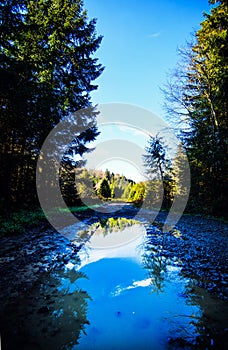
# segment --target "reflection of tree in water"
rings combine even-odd
[[[87,300],[89,297],[87,293],[77,288],[75,282],[80,278],[85,277],[83,274],[72,269],[72,270],[63,271],[46,276],[28,293],[17,299],[14,303],[10,304],[5,307],[4,318],[1,328],[2,343],[3,349],[12,350],[33,350],[38,349],[45,350],[68,349],[77,344],[80,336],[80,332],[85,332],[85,324],[90,324],[86,318],[87,308]]]
[[[176,229],[172,229],[168,234],[162,232],[163,223],[158,222],[153,222],[150,228],[148,239],[143,249],[144,249],[143,262],[144,266],[148,271],[149,276],[151,279],[151,283],[154,288],[154,291],[163,292],[164,282],[167,277],[167,266],[174,265],[174,258],[177,262],[177,257],[172,253],[168,250],[170,237],[173,236],[178,239],[182,238],[182,235],[180,231]],[[181,261],[178,259],[179,263]]]
[[[173,336],[169,337],[168,350],[185,349],[192,349],[203,350],[207,349],[224,350],[224,344],[228,344],[228,334],[227,330],[228,316],[228,306],[226,302],[210,295],[204,288],[199,288],[196,284],[194,280],[189,279],[184,295],[180,296],[185,298],[188,305],[196,306],[201,311],[184,317],[189,317],[189,328],[184,327],[181,336],[173,332]],[[182,315],[177,315],[177,317],[182,317]]]
[[[102,218],[97,222],[91,225],[90,225],[89,229],[79,231],[78,233],[80,237],[80,238],[84,239],[89,238],[95,233],[96,234],[103,234],[104,237],[111,233],[115,232],[122,231],[126,228],[136,224],[141,224],[139,221],[131,219],[123,218],[116,218],[110,217],[112,218]]]
[[[199,313],[183,316],[189,318],[188,326],[184,326],[178,335],[178,332],[173,332],[173,336],[169,340],[168,349],[197,349],[201,350],[210,349],[224,349],[224,344],[228,343],[228,333],[227,329],[228,319],[228,303],[215,296],[210,295],[204,288],[198,287],[195,279],[195,275],[190,276],[181,271],[180,278],[184,278],[187,282],[184,293],[180,293],[179,298],[184,298],[187,305],[197,306],[200,311]],[[164,288],[164,284],[167,277],[167,267],[170,265],[174,265],[174,255],[166,250],[168,245],[166,240],[167,236],[162,236],[161,232],[155,228],[152,233],[153,235],[157,236],[157,244],[153,245],[150,241],[145,244],[144,248],[143,263],[148,272],[154,291],[162,292]],[[173,230],[169,233],[177,239],[183,238],[181,232],[177,230]],[[176,317],[184,317],[181,315],[177,314]]]
[[[149,242],[145,245],[144,249],[144,253],[142,257],[142,259],[144,266],[148,271],[148,275],[151,280],[151,283],[153,287],[153,291],[159,292],[163,292],[163,288],[167,270],[167,266],[169,262],[169,260],[165,258],[162,254],[162,245],[156,247],[150,243]]]
[[[202,313],[201,313],[200,317],[193,318],[192,323],[196,326],[198,334],[196,341],[197,343],[197,349],[224,349],[224,344],[228,344],[228,332],[227,328],[228,320],[228,305],[226,301],[222,300],[217,297],[211,295],[203,288],[198,287],[194,280],[190,280],[188,285],[186,291],[188,298],[187,302],[192,305],[196,305],[200,307]]]

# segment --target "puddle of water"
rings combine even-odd
[[[81,335],[79,342],[73,349],[123,349],[167,349],[169,339],[173,336],[194,339],[197,333],[196,327],[191,322],[201,316],[200,307],[186,303],[185,288],[189,281],[180,278],[180,268],[168,266],[162,294],[155,287],[155,278],[151,277],[143,262],[143,253],[145,249],[146,242],[145,227],[136,222],[132,227],[116,232],[110,230],[109,234],[104,236],[102,246],[102,233],[100,229],[92,237],[90,241],[86,243],[84,251],[80,253],[81,262],[80,270],[89,278],[78,281],[80,287],[88,292],[92,299],[88,301],[88,312],[87,316],[90,324],[85,326],[85,333]],[[113,242],[122,234],[128,236],[132,231],[135,238],[120,246],[109,244],[105,241],[108,236],[116,238],[109,238],[108,242]]]
[[[86,228],[82,226],[78,232],[70,232],[72,241],[80,237],[85,243],[75,260],[67,264],[64,271],[59,270],[54,273],[44,275],[41,281],[31,290],[5,307],[4,325],[2,335],[6,349],[52,350],[65,349],[81,350],[104,349],[150,349],[154,350],[175,349],[219,349],[215,343],[212,336],[214,327],[221,321],[221,314],[220,310],[224,310],[223,304],[212,298],[203,290],[195,287],[194,281],[183,277],[177,259],[168,259],[158,252],[162,250],[150,244],[146,235],[145,226],[134,220],[109,218],[96,223]],[[216,321],[208,326],[206,316]],[[203,339],[199,347],[197,342],[198,338]]]

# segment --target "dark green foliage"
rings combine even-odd
[[[99,186],[97,190],[98,195],[102,198],[103,198],[107,199],[111,197],[111,190],[108,182],[106,178],[103,178],[99,184]]]
[[[175,182],[173,176],[171,164],[171,160],[167,158],[167,148],[164,144],[162,138],[157,135],[154,137],[150,136],[148,143],[148,145],[145,149],[146,153],[143,157],[149,180],[146,184],[146,196],[148,204],[156,207],[160,203],[160,199],[163,197],[162,206],[167,208],[171,206],[174,195],[174,186]]]
[[[81,204],[81,200],[80,200],[78,191],[76,186],[75,175],[75,170],[72,166],[66,165],[61,167],[60,172],[60,178],[59,182],[61,190],[62,195],[64,200],[67,205],[67,206],[71,206],[80,205]]]
[[[159,177],[163,182],[164,178],[164,175],[168,167],[169,161],[166,157],[166,153],[165,148],[162,142],[162,139],[156,135],[155,137],[151,136],[150,137],[148,142],[148,146],[145,148],[146,154],[143,156],[145,165],[148,170],[148,174],[152,177],[156,178]]]
[[[21,210],[13,214],[12,214],[7,217],[0,216],[0,236],[19,234],[20,234],[26,231],[24,230],[30,229],[36,226],[40,225],[41,220],[45,220],[45,217],[42,210],[40,209],[34,209],[30,211],[26,210]]]
[[[18,0],[4,0],[1,5],[2,16],[1,21],[1,50],[0,57],[1,89],[0,140],[0,155],[1,163],[0,180],[3,185],[0,193],[4,206],[23,205],[28,204],[35,200],[35,167],[39,151],[47,135],[58,122],[64,117],[75,111],[90,106],[90,92],[98,87],[91,82],[100,75],[103,69],[92,56],[99,46],[102,38],[97,36],[95,30],[95,20],[88,21],[86,13],[81,0]],[[70,164],[75,153],[82,154],[87,150],[86,143],[95,139],[98,133],[95,122],[95,114],[78,121],[78,126],[82,123],[89,126],[86,132],[75,136],[64,159],[65,163]]]
[[[201,27],[196,33],[194,43],[180,52],[182,60],[172,76],[166,90],[166,98],[169,117],[182,127],[181,136],[189,159],[191,170],[191,189],[189,207],[195,211],[199,210],[214,215],[226,215],[227,211],[227,177],[228,163],[227,152],[228,142],[227,138],[228,132],[228,41],[227,35],[228,21],[228,5],[226,1],[211,1],[211,3],[219,3],[216,7],[212,8],[211,13],[205,15],[205,20],[201,23]]]

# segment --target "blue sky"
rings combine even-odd
[[[200,23],[203,19],[203,12],[209,12],[210,8],[207,0],[162,0],[158,1],[150,0],[85,0],[85,7],[88,11],[88,16],[97,18],[97,33],[104,36],[100,49],[96,52],[96,56],[105,67],[105,71],[96,82],[99,86],[98,91],[92,94],[92,99],[94,103],[115,102],[123,102],[136,104],[159,114],[162,113],[163,96],[159,89],[165,82],[167,71],[175,66],[178,58],[177,51],[178,46],[183,46],[191,33],[198,29]]]
[[[162,0],[158,1],[150,0],[121,0],[117,1],[99,0],[85,0],[84,4],[90,18],[97,18],[97,33],[104,36],[101,46],[95,55],[105,68],[103,73],[96,81],[99,89],[91,94],[93,104],[116,102],[129,103],[143,107],[164,118],[163,103],[163,95],[159,88],[165,84],[167,72],[175,66],[178,60],[177,48],[185,45],[186,41],[190,39],[193,32],[198,30],[203,19],[203,12],[210,13],[210,7],[207,0]]]

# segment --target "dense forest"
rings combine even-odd
[[[216,215],[227,215],[227,156],[228,142],[227,138],[228,132],[228,21],[228,8],[227,1],[220,1],[212,0],[210,4],[217,4],[212,9],[210,14],[205,14],[205,19],[189,44],[179,51],[180,60],[177,66],[170,75],[168,82],[164,89],[166,104],[166,110],[169,121],[173,124],[182,141],[187,153],[191,170],[191,191],[188,209]]]
[[[38,204],[36,193],[36,183],[35,178],[36,164],[42,144],[49,133],[63,118],[80,109],[90,106],[90,92],[98,87],[91,83],[102,73],[103,68],[93,56],[100,45],[102,37],[97,35],[95,28],[96,21],[88,19],[81,0],[72,1],[46,0],[37,1],[21,0],[6,0],[1,3],[1,64],[0,68],[1,78],[0,153],[2,166],[0,172],[1,190],[1,210],[7,211],[11,208],[28,207]],[[86,144],[95,139],[98,133],[94,114],[77,120],[79,125],[89,126],[86,132],[76,135],[68,153],[82,155],[87,149]],[[69,163],[69,159],[64,159],[62,165]]]
[[[1,183],[0,198],[1,213],[38,206],[35,177],[37,160],[43,143],[49,132],[65,117],[77,110],[91,106],[90,92],[98,87],[92,83],[102,73],[103,68],[94,55],[103,40],[96,32],[96,21],[88,19],[81,0],[41,0],[37,1],[25,0],[6,0],[1,3],[1,56],[0,71],[1,75],[0,154],[1,160],[0,179]],[[185,48],[180,50],[180,62],[170,75],[164,90],[166,114],[170,123],[175,129],[181,140],[188,157],[191,171],[191,191],[187,210],[220,216],[226,215],[227,172],[228,72],[228,42],[227,38],[228,18],[228,6],[226,1],[212,0],[213,7],[210,14],[205,14],[205,18],[192,40]],[[159,181],[151,175],[151,180],[143,183],[135,183],[121,175],[111,174],[108,170],[104,173],[92,173],[84,168],[79,168],[72,159],[75,154],[82,156],[88,149],[87,144],[98,136],[99,132],[96,126],[96,113],[77,121],[89,126],[86,132],[75,135],[75,140],[70,144],[69,155],[62,160],[60,172],[60,183],[63,197],[68,205],[80,204],[81,198],[98,196],[103,199],[121,199],[137,203],[142,202],[146,197],[151,199],[150,204],[156,206],[158,195],[163,187],[163,206],[169,208],[175,194],[183,194],[185,190],[178,185],[184,174],[181,169],[181,151],[173,160],[167,159],[166,146],[161,138],[151,136],[145,148],[144,162],[148,173],[154,175],[154,168],[159,170]],[[92,182],[93,191],[88,192],[91,187],[86,185],[86,181]],[[75,176],[78,181],[75,185]]]

